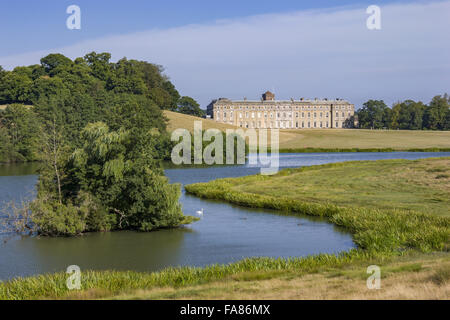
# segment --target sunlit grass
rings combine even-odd
[[[350,129],[300,129],[296,130],[280,130],[279,143],[283,152],[383,152],[399,150],[412,151],[450,151],[450,131],[395,130],[372,130]],[[178,128],[183,128],[193,131],[193,127],[194,121],[202,121],[203,129],[216,128],[220,130],[233,129],[238,128],[228,124],[222,124],[210,119],[203,119],[196,117],[169,111],[165,111],[165,116],[169,119],[168,130],[172,131]]]

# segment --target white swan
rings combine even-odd
[[[204,213],[203,207],[201,210],[195,212],[198,214],[196,215],[203,216],[203,211]]]

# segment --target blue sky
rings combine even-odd
[[[358,1],[350,0],[331,1],[327,0],[277,0],[228,0],[224,1],[210,0],[104,0],[41,0],[35,1],[25,0],[1,1],[0,6],[1,17],[0,22],[0,38],[2,45],[1,55],[6,55],[62,46],[78,41],[114,34],[121,34],[157,28],[164,28],[209,22],[221,19],[237,18],[260,14],[289,12],[307,9],[322,8],[350,5],[366,6],[375,2],[362,0]],[[65,20],[67,19],[66,8],[74,3],[82,8],[82,29],[75,32],[65,29]],[[412,1],[400,0],[395,1],[383,0],[377,0],[377,4],[382,5],[388,3],[406,3]]]
[[[321,0],[309,1],[289,0],[285,1],[249,0],[208,1],[204,0],[128,1],[46,0],[32,1],[16,0],[0,2],[0,39],[1,43],[0,64],[9,69],[15,66],[38,63],[41,56],[54,51],[62,52],[72,58],[94,50],[111,52],[115,60],[125,56],[164,65],[167,73],[183,95],[190,95],[199,101],[203,107],[212,99],[221,96],[239,99],[243,97],[256,98],[266,89],[274,90],[278,98],[303,97],[344,97],[359,106],[369,98],[379,98],[391,103],[399,99],[412,98],[427,101],[434,95],[449,91],[449,49],[450,1],[363,1],[345,0],[337,1]],[[382,7],[382,30],[370,31],[365,27],[366,9],[371,3]],[[72,4],[80,5],[82,12],[82,30],[68,30],[64,24],[67,18],[66,7]],[[263,40],[267,36],[270,44],[266,46]]]

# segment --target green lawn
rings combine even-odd
[[[374,130],[352,129],[301,129],[297,130],[280,130],[279,141],[279,146],[282,151],[289,151],[290,148],[293,152],[314,151],[332,151],[337,149],[337,151],[357,151],[356,149],[367,151],[410,150],[428,150],[426,149],[445,150],[450,149],[450,131],[395,130]],[[165,111],[165,115],[168,119],[168,130],[172,131],[178,128],[185,128],[193,132],[193,127],[194,121],[202,121],[203,129],[216,128],[223,131],[227,129],[236,129],[237,127],[227,124],[218,123],[210,119],[204,119],[175,112]]]
[[[348,207],[364,207],[376,209],[399,209],[441,215],[450,215],[450,158],[428,159],[415,161],[397,160],[352,162],[344,164],[317,166],[296,170],[290,170],[291,174],[285,174],[255,182],[255,178],[246,178],[231,180],[232,190],[237,191],[279,197],[287,197],[313,203],[328,203]]]
[[[356,148],[363,149],[390,149],[399,150],[422,149],[435,148],[446,149],[450,148],[450,131],[433,131],[411,130],[375,130],[353,129],[314,129],[308,130],[282,130],[280,133],[280,149],[293,149],[312,148],[321,149],[352,149]]]

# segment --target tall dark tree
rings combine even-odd
[[[193,98],[186,96],[184,96],[179,99],[178,104],[178,112],[182,113],[199,117],[203,117],[206,115],[205,114],[204,110],[200,109],[199,105]]]
[[[386,105],[383,100],[370,100],[364,103],[362,108],[357,112],[358,120],[361,128],[372,128],[377,129],[389,126],[389,121],[390,115],[388,109],[389,109]]]
[[[37,160],[37,149],[40,130],[40,124],[34,112],[31,107],[29,107],[17,104],[8,105],[4,111],[0,113],[0,126],[6,129],[9,137],[9,141],[15,153],[20,154],[26,160],[30,161]]]
[[[450,107],[449,102],[449,98],[447,94],[443,95],[445,96],[440,96],[440,95],[433,97],[428,107],[425,109],[424,120],[425,127],[432,130],[442,130],[446,129],[446,118]]]
[[[400,102],[398,121],[398,127],[401,129],[418,130],[422,129],[423,125],[423,117],[425,106],[422,102],[416,102],[412,100],[407,100],[401,103]]]

